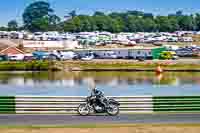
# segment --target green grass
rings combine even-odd
[[[74,70],[74,68],[78,68],[81,70],[127,70],[154,71],[158,65],[158,62],[150,62],[152,63],[144,62],[119,62],[115,61],[111,62],[83,62],[79,61],[59,62],[37,61],[31,61],[29,62],[0,62],[0,71],[40,71],[57,70],[61,70],[67,68],[71,68],[71,70]],[[164,63],[160,63],[161,66],[164,70],[168,71],[172,70],[170,71],[200,71],[200,64],[186,64],[182,63],[168,64],[166,62]]]
[[[74,62],[76,63],[71,63],[70,66],[72,68],[80,68],[82,70],[91,70],[89,69],[98,70],[116,70],[130,70],[128,69],[137,70],[155,70],[158,65],[159,64],[155,62],[153,63],[146,63],[132,62],[134,63],[128,62],[114,62],[116,63],[105,62],[107,63],[103,62],[98,63],[96,62]],[[181,70],[190,71],[194,70],[200,71],[200,64],[188,64],[180,63],[172,64],[162,63],[161,66],[164,70]],[[66,67],[69,63],[65,63]]]
[[[25,62],[21,61],[11,62],[7,61],[5,62],[0,62],[0,71],[38,71],[49,70],[49,62],[47,61],[27,61]]]

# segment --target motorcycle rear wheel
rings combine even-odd
[[[83,116],[85,116],[89,115],[90,111],[90,109],[87,104],[80,104],[78,108],[78,113]]]

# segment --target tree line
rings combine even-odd
[[[114,33],[125,32],[172,32],[181,30],[186,31],[200,31],[200,14],[198,13],[189,15],[185,14],[181,11],[177,11],[176,13],[165,16],[160,15],[156,16],[151,13],[147,13],[139,11],[114,12],[107,14],[98,11],[91,15],[77,14],[75,10],[66,15],[66,19],[64,20],[57,16],[54,11],[51,7],[50,3],[43,1],[39,1],[32,3],[26,7],[22,16],[23,18],[23,26],[19,26],[16,20],[12,20],[8,23],[7,27],[0,27],[0,30],[12,31],[13,30],[27,30],[32,32],[41,31],[49,31],[72,32],[79,32],[102,31],[106,31]]]

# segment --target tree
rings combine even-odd
[[[69,14],[72,19],[77,16],[76,11],[74,10],[69,13]]]
[[[144,12],[140,11],[127,11],[126,15],[127,13],[127,15],[140,16],[144,16]]]
[[[81,21],[79,17],[77,16],[75,17],[74,18],[69,20],[64,23],[64,31],[73,32],[81,32]]]
[[[118,18],[116,18],[112,19],[111,26],[111,30],[110,28],[111,32],[116,33],[123,32],[125,28],[124,29],[125,25],[123,21],[119,16]]]
[[[81,32],[81,21],[79,17],[77,16],[73,18],[73,22],[75,26],[75,32]]]
[[[93,16],[105,16],[105,14],[103,13],[104,12],[96,11]]]
[[[169,20],[171,25],[172,26],[171,31],[172,32],[179,30],[180,30],[180,25],[179,27],[178,20],[176,18],[172,18]]]
[[[53,23],[51,17],[54,16],[54,10],[51,8],[49,3],[44,1],[37,1],[31,4],[27,7],[26,8],[23,14],[24,27],[29,30],[34,32],[35,31],[44,31],[48,30],[48,26],[49,24]],[[40,27],[40,25],[42,22],[42,27]],[[45,23],[47,26],[44,26]],[[43,28],[46,27],[45,29]]]
[[[75,32],[76,28],[75,24],[74,24],[73,20],[70,20],[63,23],[63,28],[65,32]]]
[[[155,20],[157,24],[157,27],[160,32],[172,32],[173,30],[172,31],[173,27],[168,17],[166,16],[160,16],[156,17],[156,20]]]
[[[53,13],[55,12],[51,8],[49,3],[44,1],[38,1],[29,5],[25,10],[23,14],[24,28],[34,32],[35,31],[65,31],[72,32],[97,31],[95,30],[102,31],[107,31],[115,33],[122,32],[153,32],[157,31],[168,32],[173,32],[179,30],[200,30],[200,14],[196,14],[195,16],[191,15],[186,15],[181,11],[177,11],[176,13],[170,14],[167,16],[155,16],[151,13],[147,13],[139,11],[115,12],[113,12],[107,15],[103,12],[97,11],[91,16],[87,15],[77,15],[75,10],[72,10],[67,17],[71,18],[61,22],[60,18]]]
[[[126,15],[128,14],[124,13],[113,12],[108,15],[112,18],[122,18],[122,19],[126,17]]]
[[[138,16],[135,23],[136,25],[137,32],[145,32],[145,23],[143,22],[145,22],[143,18],[139,17]]]
[[[33,25],[34,29],[38,29],[33,31],[48,31],[49,27],[49,25],[48,18],[46,17],[42,17],[44,18],[39,18],[32,22],[32,27]]]
[[[200,14],[198,13],[197,13],[195,18],[196,30],[198,30],[199,32],[200,28]]]
[[[157,26],[154,20],[149,17],[145,18],[147,19],[143,19],[143,25],[144,31],[149,32],[155,32],[157,30]]]
[[[48,26],[48,30],[53,31],[60,31],[61,30],[60,25],[61,20],[58,16],[54,15],[51,15],[49,18]]]
[[[154,17],[155,16],[151,13],[144,13],[144,16],[142,17],[147,18],[153,19]]]
[[[110,29],[112,24],[112,20],[109,16],[103,15],[96,15],[94,16],[94,20],[96,24],[96,26],[98,31],[109,31],[112,29]]]
[[[81,20],[80,23],[80,28],[82,32],[86,32],[93,31],[92,26],[90,19],[90,17],[86,15],[79,15],[79,19]]]
[[[0,27],[0,31],[7,31],[9,29],[6,27],[2,27],[4,26]]]
[[[16,31],[18,28],[18,24],[16,20],[12,20],[8,22],[8,30],[11,31]]]
[[[180,10],[176,12],[176,16],[183,16],[183,11]]]
[[[92,16],[89,16],[88,20],[89,20],[91,27],[91,31],[96,31],[97,30],[97,26],[95,20]]]
[[[189,31],[190,30],[194,30],[195,26],[194,23],[193,16],[187,16],[186,15],[178,17],[178,22],[180,26],[181,30],[185,30]]]
[[[137,30],[137,23],[136,25],[137,21],[136,19],[138,18],[135,16],[129,15],[131,16],[128,16],[126,23],[127,30],[126,28],[126,30],[130,32],[136,32]]]

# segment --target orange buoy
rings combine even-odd
[[[163,69],[159,66],[158,66],[155,71],[156,71],[157,74],[163,73]]]
[[[156,77],[158,81],[161,81],[163,78],[163,74],[161,73],[156,73]]]

